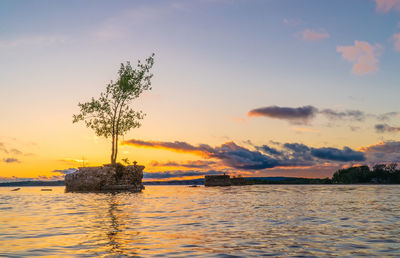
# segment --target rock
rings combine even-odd
[[[114,191],[124,191],[139,192],[144,189],[142,182],[144,166],[133,165],[131,166],[124,166],[120,164],[113,165],[105,165],[101,167],[83,167],[72,173],[65,176],[66,192],[91,192]]]
[[[242,185],[252,185],[253,181],[247,179],[242,177],[234,177],[232,178],[228,175],[225,174],[221,175],[206,175],[205,178],[204,185],[207,186],[228,186],[235,185],[233,186]]]
[[[204,181],[205,186],[229,186],[231,185],[230,176],[228,175],[222,174],[224,175],[206,175],[205,178],[205,183]]]

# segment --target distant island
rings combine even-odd
[[[367,165],[360,166],[356,166],[336,171],[331,178],[312,178],[290,177],[244,177],[248,180],[250,180],[255,184],[400,184],[400,169],[398,169],[396,162],[391,164],[376,164],[371,170]],[[64,180],[52,181],[35,181],[30,181],[4,182],[0,183],[0,187],[19,186],[64,186],[65,184]],[[142,183],[145,185],[204,185],[204,178],[198,178],[200,179],[182,180],[156,181],[148,181]]]

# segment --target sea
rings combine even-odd
[[[254,257],[271,256],[278,257],[377,256],[381,257],[400,256],[400,185],[252,185],[248,186],[214,187],[164,186],[149,186],[141,193],[65,193],[63,187],[21,187],[20,191],[12,191],[15,187],[0,187],[0,257],[211,257]]]

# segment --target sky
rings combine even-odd
[[[290,176],[316,178],[329,177],[338,169],[354,165],[400,162],[400,0],[344,0],[330,1],[308,0],[242,0],[106,1],[94,0],[64,1],[50,0],[24,1],[0,0],[0,181],[36,179],[49,180],[60,179],[80,166],[99,166],[110,162],[111,140],[98,137],[83,124],[72,124],[72,115],[79,112],[78,104],[99,96],[109,82],[116,79],[120,64],[130,60],[133,64],[155,53],[155,63],[153,69],[152,89],[133,102],[132,107],[147,114],[140,127],[127,133],[120,142],[119,160],[127,158],[145,166],[145,180],[187,179],[222,173],[246,176]]]

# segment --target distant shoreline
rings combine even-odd
[[[397,185],[399,184],[377,183],[333,183],[329,180],[324,179],[308,178],[284,177],[246,177],[246,179],[253,181],[255,185]],[[16,187],[27,186],[25,187],[34,186],[65,186],[64,180],[58,180],[56,181],[26,181],[4,182],[0,182],[0,187]],[[201,179],[185,180],[154,181],[143,182],[144,185],[204,185],[204,180],[202,177]]]

